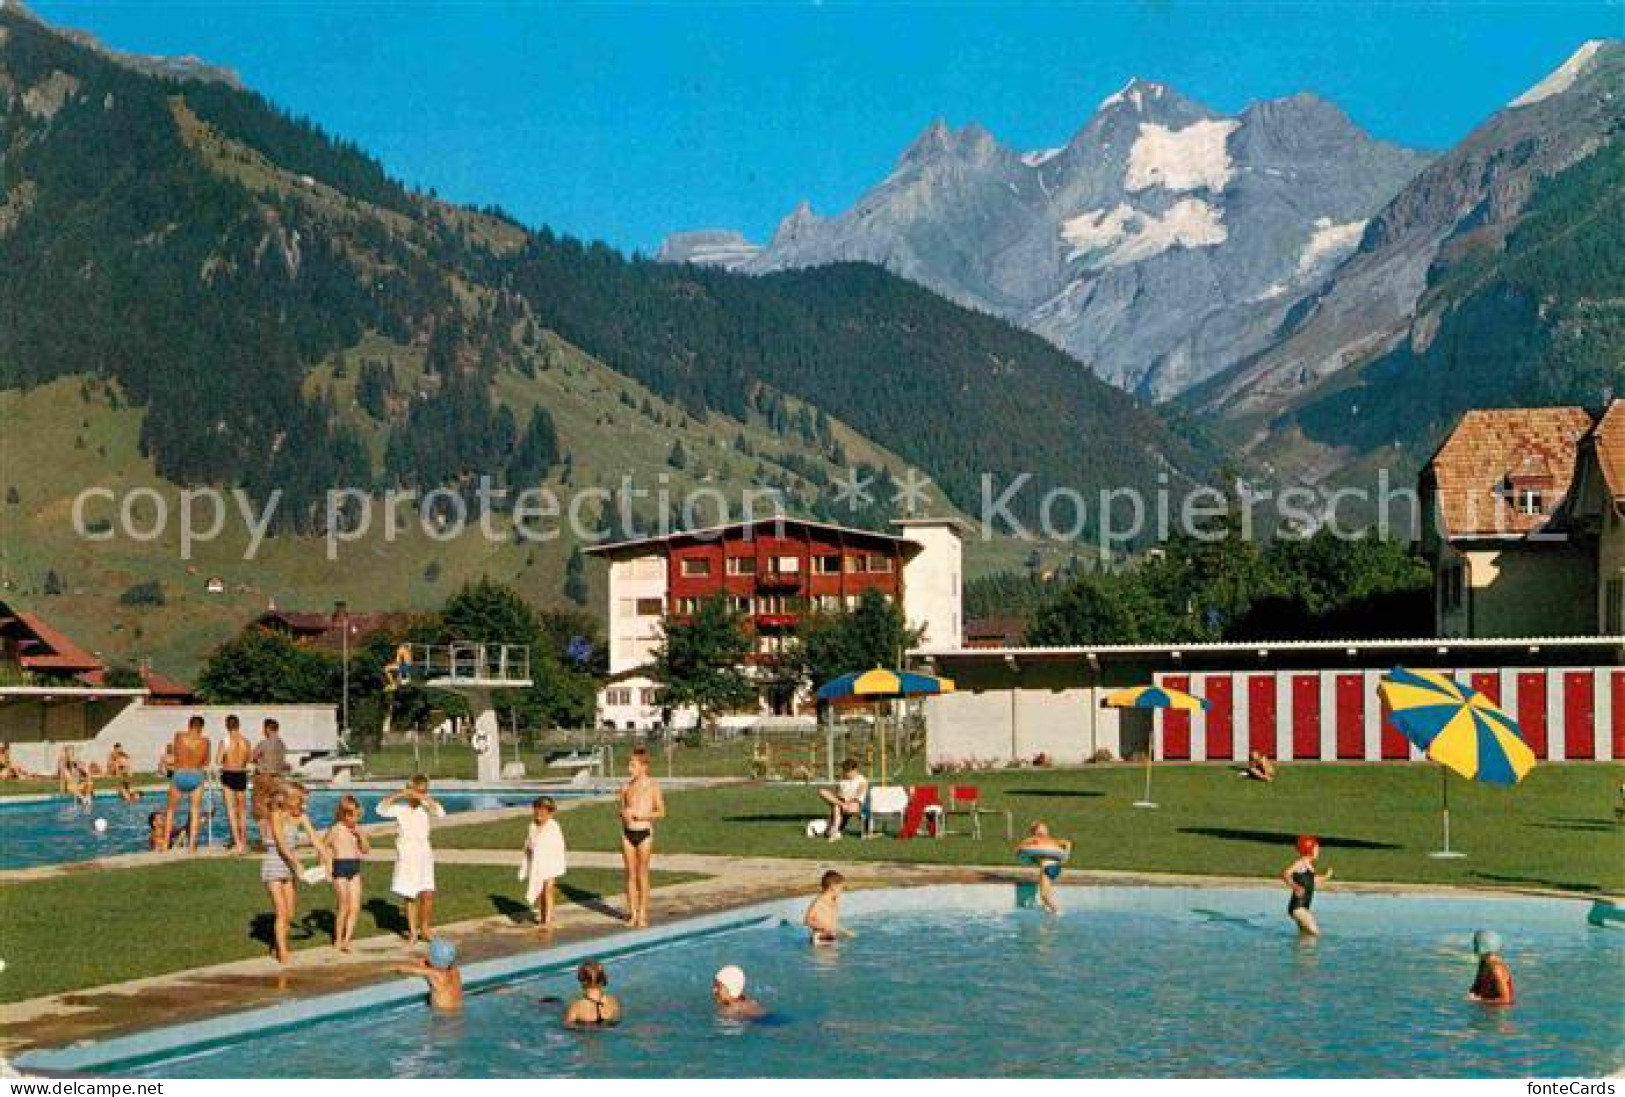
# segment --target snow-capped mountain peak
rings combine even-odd
[[[1584,43],[1554,71],[1509,103],[1510,108],[1529,106],[1567,91],[1584,72],[1605,43],[1603,39],[1592,39]]]

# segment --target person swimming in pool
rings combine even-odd
[[[165,835],[169,833],[173,825],[177,806],[183,796],[189,797],[189,813],[188,846],[194,853],[197,848],[197,828],[202,815],[202,797],[206,771],[210,761],[211,743],[204,733],[204,719],[195,714],[189,720],[186,729],[176,734],[173,740],[174,771],[171,775],[166,806]]]
[[[1475,931],[1473,942],[1474,951],[1478,958],[1478,969],[1467,1000],[1494,1006],[1512,1006],[1515,1002],[1515,990],[1512,974],[1501,954],[1503,943],[1499,934],[1488,930]]]
[[[1297,925],[1302,936],[1317,937],[1321,934],[1317,921],[1311,909],[1318,881],[1329,881],[1332,877],[1332,870],[1318,871],[1315,862],[1321,849],[1317,838],[1310,835],[1301,835],[1295,844],[1299,857],[1281,873],[1281,878],[1292,891],[1287,913]]]
[[[839,911],[839,901],[844,891],[845,877],[837,871],[829,870],[824,873],[820,881],[820,892],[810,905],[804,917],[804,924],[809,931],[811,943],[820,945],[832,944],[844,937],[852,937],[854,933],[840,924]]]
[[[602,964],[595,960],[586,960],[577,968],[577,977],[581,990],[581,996],[567,1007],[563,1016],[564,1026],[574,1028],[592,1028],[613,1026],[621,1020],[622,1010],[619,1001],[607,991],[608,980],[607,973]]]
[[[424,977],[429,986],[429,1004],[436,1011],[456,1011],[462,1009],[464,998],[461,972],[456,965],[456,949],[448,939],[438,938],[430,943],[427,956],[397,967],[399,973]]]
[[[716,973],[713,980],[712,997],[719,1015],[730,1019],[741,1020],[754,1020],[766,1016],[767,1010],[763,1004],[745,994],[746,978],[743,969],[736,965],[727,965]]]
[[[1055,899],[1054,883],[1062,874],[1062,861],[1051,858],[1039,858],[1037,862],[1037,885],[1038,901],[1044,909],[1053,914],[1060,914],[1060,909]],[[1022,850],[1035,849],[1058,849],[1070,854],[1072,841],[1053,837],[1045,821],[1039,820],[1031,825],[1028,836],[1017,845],[1018,855]]]
[[[665,816],[665,805],[661,789],[650,773],[648,750],[642,746],[632,749],[628,763],[629,778],[619,794],[619,812],[622,823],[622,849],[626,880],[628,924],[635,928],[647,927],[649,923],[648,907],[654,838],[653,822]]]

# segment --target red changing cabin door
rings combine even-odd
[[[1498,672],[1491,671],[1487,672],[1476,672],[1471,675],[1469,681],[1471,686],[1498,706],[1501,704],[1500,689],[1501,676]]]
[[[1614,671],[1611,676],[1612,757],[1616,760],[1625,760],[1625,671]]]
[[[1564,714],[1564,750],[1566,759],[1593,759],[1595,755],[1596,732],[1595,723],[1595,679],[1592,671],[1570,671],[1563,674]]]
[[[1336,717],[1335,729],[1337,753],[1338,759],[1359,760],[1364,758],[1365,680],[1364,675],[1356,673],[1345,673],[1337,675],[1335,689]]]
[[[1206,714],[1205,755],[1208,760],[1232,759],[1234,755],[1233,699],[1234,679],[1229,675],[1209,675],[1204,682],[1204,694],[1210,705]]]
[[[1163,724],[1162,758],[1172,760],[1187,760],[1190,756],[1191,726],[1191,713],[1168,708],[1161,713]],[[1161,684],[1187,693],[1190,689],[1189,676],[1165,676]]]
[[[1545,671],[1528,671],[1517,674],[1517,693],[1516,716],[1526,742],[1538,758],[1545,759],[1548,755],[1547,732],[1547,687]]]
[[[1250,751],[1258,751],[1273,759],[1276,753],[1277,696],[1274,675],[1251,675],[1247,681],[1249,709],[1248,716],[1248,739]]]
[[[1293,758],[1300,760],[1314,760],[1320,757],[1320,729],[1321,721],[1320,682],[1319,675],[1293,675],[1291,688],[1292,706],[1292,732]]]

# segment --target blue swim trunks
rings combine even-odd
[[[173,786],[182,793],[190,793],[202,785],[205,775],[202,770],[191,769],[175,770],[172,776]]]

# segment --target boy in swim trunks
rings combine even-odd
[[[221,751],[219,776],[228,817],[231,840],[230,852],[238,855],[248,851],[247,827],[247,806],[248,770],[253,748],[241,731],[239,716],[228,715],[225,721],[227,739]]]
[[[1051,914],[1060,914],[1060,909],[1055,900],[1054,883],[1062,874],[1062,861],[1044,858],[1037,861],[1037,891],[1039,904]],[[1059,849],[1069,854],[1072,848],[1072,841],[1053,837],[1046,823],[1040,820],[1031,825],[1028,836],[1017,847],[1018,852],[1028,849]]]
[[[852,931],[841,926],[839,916],[839,901],[844,890],[845,880],[841,873],[830,869],[824,873],[820,881],[820,892],[810,905],[804,917],[804,924],[810,932],[810,939],[813,944],[833,944],[843,937],[853,937]]]
[[[399,973],[424,977],[429,986],[431,1008],[440,1011],[457,1011],[462,1009],[464,999],[461,973],[456,964],[456,950],[449,940],[437,939],[432,944],[428,956],[396,968]]]
[[[189,798],[189,818],[187,836],[187,844],[194,853],[197,848],[197,828],[202,815],[202,797],[206,771],[210,760],[211,744],[204,732],[204,719],[195,715],[190,718],[186,729],[175,736],[172,744],[175,769],[171,775],[165,812],[165,836],[169,834],[174,822],[176,809],[183,795]]]
[[[361,859],[370,851],[370,843],[360,827],[362,808],[355,796],[346,794],[339,802],[334,822],[323,837],[332,860],[331,876],[335,897],[335,922],[334,945],[337,951],[349,953],[362,901]]]
[[[665,806],[660,786],[650,775],[648,750],[640,746],[631,751],[628,764],[629,779],[619,794],[619,812],[622,823],[622,851],[626,877],[628,924],[635,928],[647,927],[651,864],[654,844],[653,821],[665,817]]]

